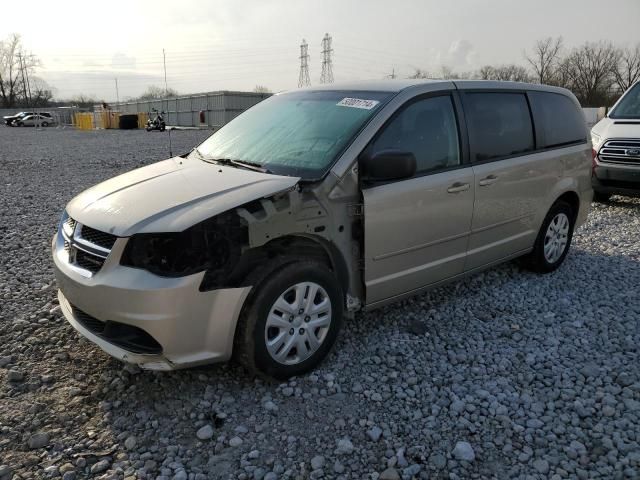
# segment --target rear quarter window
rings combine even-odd
[[[548,148],[556,147],[578,143],[586,142],[586,122],[582,111],[576,106],[572,100],[564,95],[548,92],[528,92],[536,128],[541,133],[541,148]]]
[[[472,160],[478,162],[518,155],[534,150],[534,138],[532,121],[525,93],[481,92],[465,93],[463,99],[464,110],[468,125],[472,154]]]

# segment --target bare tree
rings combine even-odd
[[[39,60],[33,55],[25,53],[22,47],[20,35],[14,33],[5,40],[0,42],[0,99],[4,108],[10,108],[21,102],[26,103],[26,89],[23,79],[32,74],[34,68],[39,65]]]
[[[427,71],[416,67],[414,67],[414,73],[407,78],[412,79],[424,79],[433,78]]]
[[[563,46],[563,41],[562,37],[549,37],[537,41],[531,54],[525,53],[525,58],[533,70],[537,81],[542,84],[553,84],[561,54]]]
[[[154,85],[150,85],[144,93],[136,99],[141,101],[148,100],[155,100],[178,96],[179,94],[176,90],[169,88],[165,91],[165,89],[161,87]]]
[[[451,79],[468,79],[473,75],[469,72],[464,71],[462,72],[457,72],[450,67],[446,65],[442,65],[440,69],[440,73],[437,78],[446,80]]]
[[[82,94],[78,94],[71,98],[68,102],[74,106],[82,108],[88,108],[100,103],[105,103],[100,101],[95,97],[91,95]]]
[[[513,64],[509,64],[507,65],[501,65],[497,66],[487,65],[480,68],[476,75],[479,79],[486,80],[513,81],[518,82],[529,82],[531,78],[525,67]]]
[[[261,85],[256,85],[253,90],[254,93],[272,93],[270,89],[268,87]]]
[[[38,77],[32,77],[30,80],[30,84],[32,107],[47,107],[53,98],[53,89],[45,81]]]
[[[620,56],[619,60],[614,66],[612,72],[620,94],[624,92],[640,79],[640,43],[633,48],[626,48],[620,51]]]
[[[611,100],[613,95],[612,88],[615,83],[613,72],[620,59],[620,51],[612,43],[602,41],[595,43],[588,42],[579,47],[573,49],[563,64],[568,84],[583,106],[592,107],[607,105]]]

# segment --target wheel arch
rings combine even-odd
[[[327,240],[321,237],[309,234],[290,234],[272,240],[257,248],[266,251],[271,256],[274,254],[284,257],[282,262],[276,262],[276,269],[278,263],[282,264],[289,263],[296,257],[312,259],[320,261],[325,264],[334,272],[343,292],[347,292],[349,287],[349,273],[346,262],[338,248]]]
[[[573,211],[574,215],[574,219],[577,218],[580,211],[580,197],[576,192],[572,190],[568,190],[563,193],[556,198],[552,205],[556,203],[561,201],[566,203],[570,205]]]

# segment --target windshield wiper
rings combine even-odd
[[[190,153],[195,152],[198,157],[202,160],[205,161],[206,159],[203,154],[199,151],[198,147],[194,147],[191,151]]]
[[[191,150],[203,161],[211,163],[213,162],[224,165],[231,165],[236,166],[263,173],[272,173],[270,170],[263,166],[259,163],[250,161],[227,158],[209,158],[202,154],[196,146]]]
[[[257,171],[263,173],[272,173],[270,170],[262,166],[260,163],[242,160],[233,159],[227,158],[215,158],[210,160],[224,165],[233,165],[245,168],[250,170]]]

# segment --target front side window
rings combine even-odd
[[[477,162],[522,154],[534,150],[534,140],[533,129],[529,109],[525,95],[521,93],[508,93],[480,92],[478,93],[468,93],[463,96],[463,103],[468,125],[473,160]]]
[[[609,117],[623,119],[627,118],[632,119],[636,119],[640,118],[640,82],[638,82],[622,97],[617,106],[613,109],[609,115]]]
[[[251,108],[220,129],[198,147],[198,152],[205,160],[228,159],[256,163],[274,173],[301,177],[308,180],[320,178],[324,174],[362,128],[394,93],[382,92],[348,91],[302,91],[272,96]]]
[[[543,133],[543,143],[542,147],[549,148],[581,142],[586,142],[586,122],[583,112],[567,97],[557,93],[529,91],[536,127]]]
[[[390,149],[404,151],[413,153],[416,159],[417,167],[417,173],[425,173],[450,168],[460,164],[458,132],[455,113],[451,97],[447,95],[424,99],[413,102],[399,112],[386,126],[380,135],[371,146],[371,154]]]

